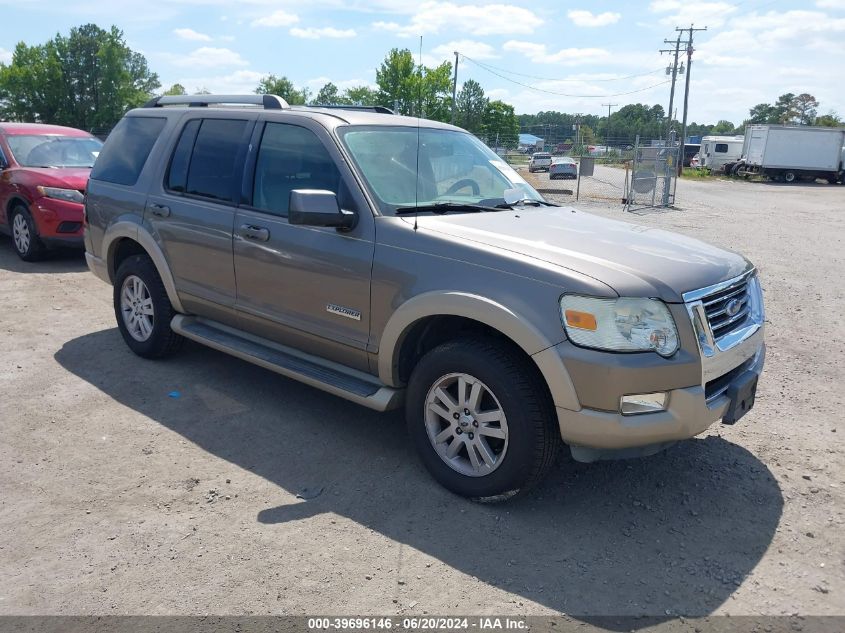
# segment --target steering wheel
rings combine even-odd
[[[478,183],[472,179],[466,178],[458,181],[451,185],[443,195],[448,195],[456,193],[459,190],[468,186],[472,188],[472,195],[476,196],[480,195],[480,188]]]

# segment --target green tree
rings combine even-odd
[[[378,105],[383,105],[388,107],[392,107],[393,103],[379,103],[378,92],[366,86],[349,87],[344,93],[342,98],[344,102],[353,105],[371,106]]]
[[[418,116],[443,122],[451,121],[452,66],[450,62],[444,62],[439,66],[432,69],[423,66],[417,76],[419,101],[421,105],[421,112],[417,112]]]
[[[780,96],[773,107],[777,117],[776,123],[786,124],[794,120],[796,116],[795,105],[795,97],[794,93],[787,93]]]
[[[284,99],[291,105],[305,105],[309,100],[311,91],[307,88],[297,89],[292,82],[285,76],[278,77],[274,74],[270,74],[260,80],[259,84],[254,91],[257,94],[267,94],[276,95]]]
[[[409,115],[413,113],[418,97],[415,89],[418,85],[418,80],[416,76],[416,69],[412,53],[407,49],[394,49],[390,50],[376,72],[377,95],[379,102],[394,109],[400,114]]]
[[[332,82],[328,82],[318,91],[312,102],[315,105],[339,105],[344,103],[344,99],[336,85]]]
[[[816,118],[815,125],[819,126],[828,127],[840,127],[845,125],[836,112],[830,110],[827,114],[820,116]]]
[[[168,96],[178,96],[187,95],[187,92],[183,85],[175,83],[162,94]]]
[[[729,135],[734,134],[735,127],[733,123],[729,121],[725,120],[721,120],[715,125],[711,127],[708,134],[715,135]]]
[[[93,131],[110,129],[128,109],[142,105],[160,86],[157,75],[151,72],[144,57],[127,46],[121,31],[113,26],[108,32],[92,23],[71,29],[68,36],[57,35],[44,45],[28,46],[22,42],[17,45],[10,65],[0,65],[0,97],[4,116],[13,119],[56,123]]]
[[[746,120],[745,124],[766,124],[779,122],[779,114],[777,108],[768,103],[762,103],[756,105],[749,110],[749,119]]]
[[[495,100],[488,103],[485,109],[481,126],[481,131],[488,145],[498,147],[515,148],[518,143],[518,137],[520,129],[518,120],[512,106],[499,100]]]
[[[456,98],[456,125],[474,133],[478,133],[481,129],[483,118],[489,99],[486,97],[483,89],[477,81],[471,79],[464,82]]]
[[[803,93],[795,97],[792,104],[795,115],[794,121],[802,125],[812,125],[815,121],[819,104],[815,97],[807,93]]]

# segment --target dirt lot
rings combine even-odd
[[[630,219],[649,226],[674,229],[745,253],[759,266],[766,291],[769,355],[755,410],[735,427],[715,426],[704,435],[648,459],[583,466],[563,458],[547,482],[527,498],[497,506],[476,505],[450,495],[433,483],[410,452],[400,416],[377,414],[208,349],[190,344],[173,360],[152,363],[131,355],[115,328],[109,288],[86,271],[80,255],[62,255],[40,264],[21,264],[7,240],[0,241],[0,374],[3,378],[0,427],[0,614],[412,614],[630,614],[845,614],[845,422],[845,321],[844,312],[845,187],[682,181],[677,195],[683,210],[644,213]],[[618,218],[623,212],[589,204],[588,210]]]

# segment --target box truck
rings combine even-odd
[[[845,128],[830,128],[805,126],[751,125],[746,130],[742,158],[733,171],[738,175],[763,175],[773,180],[790,183],[802,180],[826,179],[829,183],[842,182],[845,139]]]

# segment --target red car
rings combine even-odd
[[[36,261],[48,247],[63,246],[83,248],[83,198],[91,168],[103,143],[88,133],[77,129],[53,125],[18,123],[0,123],[0,232],[11,235],[15,250],[21,258],[27,261]]]

